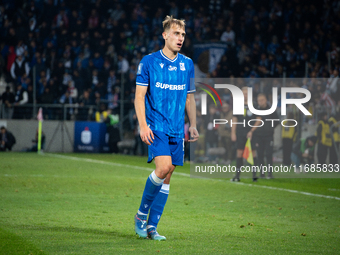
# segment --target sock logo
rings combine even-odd
[[[148,204],[144,204],[144,207],[147,208],[148,206]]]
[[[159,220],[161,215],[157,215],[157,219]]]

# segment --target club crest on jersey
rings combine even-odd
[[[170,65],[168,69],[170,71],[176,71],[177,69],[177,67],[173,66]]]
[[[161,68],[163,68],[164,64],[162,63],[160,63]]]
[[[185,71],[185,67],[184,63],[180,63],[180,70]]]

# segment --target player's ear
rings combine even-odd
[[[167,32],[165,30],[162,34],[164,40],[168,39],[167,38]]]

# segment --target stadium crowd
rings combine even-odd
[[[313,92],[314,103],[321,101],[334,106],[339,104],[340,98],[337,83],[339,67],[340,36],[340,1],[320,1],[316,0],[305,2],[300,0],[288,1],[249,1],[237,0],[225,1],[211,0],[200,3],[196,0],[182,2],[178,1],[168,1],[162,2],[149,0],[139,1],[76,0],[72,1],[54,0],[2,0],[0,8],[0,36],[1,40],[0,71],[15,97],[3,95],[2,101],[6,108],[13,104],[33,103],[33,81],[36,80],[36,103],[51,104],[65,104],[96,105],[105,99],[107,108],[115,111],[119,110],[120,88],[124,82],[124,98],[129,100],[134,98],[136,67],[143,56],[162,48],[162,19],[168,14],[185,19],[187,36],[182,51],[186,56],[193,57],[193,44],[208,42],[223,42],[228,45],[227,52],[210,76],[215,77],[282,77],[285,71],[287,77],[303,77],[307,74],[309,78],[320,77],[329,79],[327,86],[318,86],[310,82],[304,85]],[[128,103],[127,110],[132,108],[132,104]]]

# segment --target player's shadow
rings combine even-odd
[[[51,232],[56,234],[59,233],[75,233],[79,235],[80,234],[87,234],[86,236],[88,237],[88,234],[96,236],[100,237],[100,236],[104,237],[104,236],[112,238],[112,237],[116,237],[130,239],[134,239],[136,238],[133,231],[129,234],[130,233],[125,233],[114,231],[112,231],[108,230],[108,231],[96,229],[86,228],[72,227],[74,226],[64,227],[54,226],[32,225],[22,225],[12,226],[11,224],[10,228],[18,229],[23,230],[42,231],[47,233],[51,233]]]

